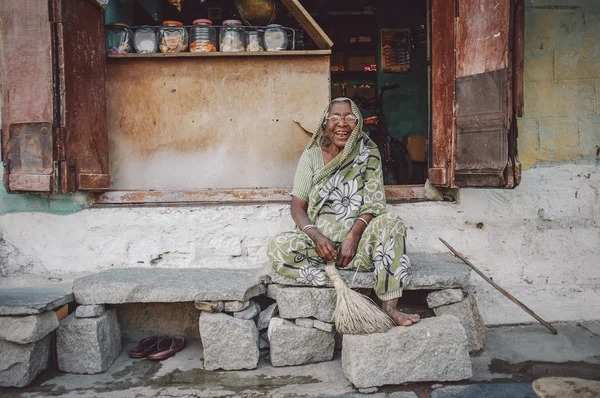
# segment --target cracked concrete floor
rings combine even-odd
[[[199,341],[190,340],[185,349],[175,356],[160,362],[155,362],[144,359],[130,359],[125,352],[136,343],[126,343],[122,353],[105,373],[94,375],[73,375],[50,370],[42,374],[31,386],[22,389],[0,388],[1,397],[29,397],[33,398],[54,396],[73,397],[292,397],[300,396],[323,397],[345,397],[362,396],[343,375],[339,354],[330,362],[291,367],[274,368],[262,357],[257,369],[248,371],[209,372],[202,369],[202,349]],[[555,336],[540,325],[490,327],[486,329],[485,350],[473,356],[473,377],[467,381],[455,383],[414,383],[396,386],[387,386],[368,396],[375,398],[464,398],[469,397],[504,398],[535,397],[530,383],[539,377],[558,376],[600,380],[600,321],[593,322],[554,324],[559,333]]]

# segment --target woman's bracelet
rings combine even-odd
[[[365,219],[361,217],[357,217],[357,219],[363,222],[367,227],[369,224],[369,222]]]
[[[305,234],[308,230],[315,228],[318,228],[313,224],[309,224],[305,226],[302,229],[302,230]]]

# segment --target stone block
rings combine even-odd
[[[313,325],[314,328],[327,332],[333,332],[334,330],[334,325],[331,323],[323,322],[318,320],[314,320]]]
[[[577,147],[579,143],[579,131],[577,118],[569,117],[567,118],[557,118],[543,119],[539,120],[540,149],[548,151],[553,151],[559,153],[571,147]]]
[[[536,48],[526,50],[524,56],[524,82],[531,82],[550,81],[554,79],[554,46],[542,49]]]
[[[258,329],[261,330],[267,329],[270,323],[271,319],[279,314],[277,303],[273,303],[260,313],[257,324]]]
[[[248,300],[246,301],[228,301],[224,302],[224,311],[227,312],[237,312],[245,310],[250,305],[250,301]]]
[[[236,318],[246,320],[251,320],[258,316],[260,312],[260,306],[257,302],[251,301],[249,306],[243,310],[238,312],[233,312],[233,317]]]
[[[583,398],[587,397],[591,398],[600,396],[600,381],[569,377],[543,377],[533,382],[532,387],[538,398],[552,398],[556,397],[565,398]]]
[[[580,154],[583,156],[596,156],[596,147],[600,141],[600,80],[596,80],[597,87],[598,103],[598,113],[599,115],[583,117],[579,119],[580,149]]]
[[[466,335],[463,327],[458,318],[450,315],[425,319],[409,327],[395,327],[385,333],[365,335],[344,335],[342,354],[342,365],[345,376],[358,388],[364,388],[409,382],[442,381],[456,381],[470,378],[472,374],[471,360],[468,353]]]
[[[333,333],[328,333],[317,329],[300,327],[295,325],[289,321],[278,322],[274,325],[272,320],[272,325],[270,328],[270,358],[272,366],[281,366],[300,365],[308,363],[329,361],[332,360],[334,351],[334,338]]]
[[[294,323],[295,323],[296,326],[298,326],[306,328],[311,328],[314,326],[314,322],[315,320],[311,318],[297,318]]]
[[[535,164],[538,158],[539,142],[539,127],[537,119],[518,119],[518,137],[519,159],[521,161],[523,169],[526,170],[530,168],[534,164]]]
[[[269,284],[267,287],[267,297],[268,297],[274,300],[277,300],[278,292],[286,288],[286,287],[281,285],[275,284]]]
[[[583,12],[578,13],[567,13],[563,14],[551,13],[526,13],[525,46],[526,50],[537,49],[549,49],[555,47],[570,47],[580,45],[584,42],[585,25]]]
[[[106,310],[105,305],[81,305],[76,308],[75,315],[78,318],[86,318],[97,317],[103,314]]]
[[[593,80],[563,80],[565,81],[541,82],[525,82],[525,109],[524,116],[528,118],[551,118],[590,115],[595,113],[595,89]]]
[[[483,348],[485,336],[485,325],[477,306],[474,296],[468,295],[465,299],[460,302],[435,308],[434,311],[436,316],[451,315],[456,316],[462,324],[465,330],[467,338],[469,352],[479,351]]]
[[[61,321],[57,333],[57,354],[59,370],[70,373],[87,374],[100,373],[106,371],[121,351],[121,338],[119,324],[114,310],[110,310],[98,317],[90,318],[76,318],[73,313]]]
[[[433,308],[458,302],[462,300],[464,296],[462,289],[446,289],[444,290],[436,291],[428,294],[427,299],[428,307]]]
[[[272,318],[269,324],[267,335],[269,341],[272,335],[272,331],[278,326],[285,324],[286,321],[284,319],[276,317]]]
[[[36,342],[40,340],[58,327],[59,323],[55,312],[51,311],[36,315],[32,315],[19,317],[15,316],[8,316],[0,317],[0,339],[19,344],[27,344]]]
[[[334,289],[330,288],[291,287],[290,287],[280,290],[277,294],[277,300],[280,316],[286,319],[291,319],[312,317],[327,322],[332,322],[336,302]]]
[[[597,67],[600,63],[600,38],[593,41],[589,41],[580,45],[568,47],[557,47],[555,50],[555,80],[584,79],[596,79],[600,78],[600,68]]]
[[[266,349],[270,346],[267,333],[265,332],[266,333],[262,333],[259,338],[259,349]]]
[[[464,288],[468,287],[471,270],[468,266],[451,254],[441,253],[434,254],[424,253],[414,253],[410,255],[411,264],[413,265],[413,273],[410,281],[404,290],[438,290],[452,288]]]
[[[39,314],[53,310],[71,302],[74,300],[73,294],[67,292],[61,288],[45,287],[30,287],[26,288],[12,288],[0,290],[0,316],[11,315],[24,315]]]
[[[25,344],[18,344],[0,340],[0,381],[0,387],[24,387],[30,384],[41,372],[47,368],[50,361],[51,335],[47,335],[43,338],[33,343]]]
[[[213,314],[204,312],[200,315],[199,324],[200,336],[202,341],[204,358],[204,370],[211,370],[221,369],[228,370],[253,369],[257,367],[259,356],[259,333],[255,323],[251,320],[238,319],[225,314]]]

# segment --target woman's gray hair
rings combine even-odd
[[[329,104],[328,107],[323,116],[323,121],[321,126],[321,130],[315,141],[318,146],[322,148],[331,144],[331,140],[326,134],[324,129],[327,123],[327,118],[332,107],[335,103],[345,102],[351,105],[351,101],[345,97],[334,98]]]

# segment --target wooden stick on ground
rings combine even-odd
[[[485,280],[498,290],[502,294],[520,307],[531,316],[537,320],[554,334],[557,335],[557,330],[549,323],[544,320],[536,314],[528,307],[505,290],[494,282],[477,268],[469,261],[466,259],[443,239],[441,237],[437,238],[455,255],[459,258],[469,266],[476,272]]]

